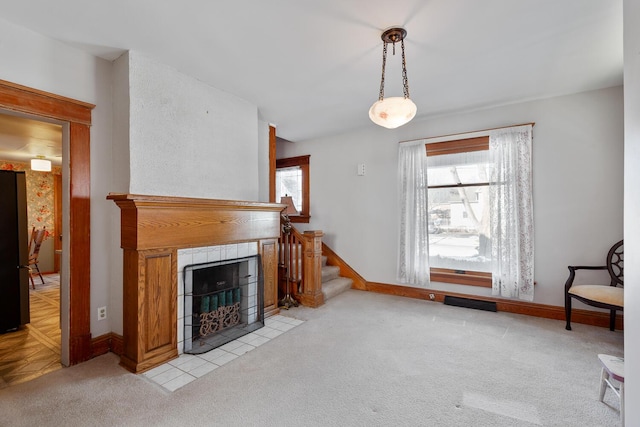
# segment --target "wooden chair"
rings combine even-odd
[[[35,289],[35,284],[33,278],[34,273],[33,271],[34,267],[41,280],[43,285],[45,284],[43,277],[40,271],[38,266],[39,258],[39,254],[40,248],[45,236],[46,232],[44,227],[40,230],[33,227],[28,247],[29,257],[28,263],[30,271],[30,279],[33,289]],[[30,266],[34,266],[33,268]]]
[[[571,330],[570,319],[571,321],[571,299],[574,298],[584,303],[595,307],[604,308],[610,310],[610,330],[615,331],[615,326],[616,310],[622,311],[624,306],[623,259],[623,239],[612,246],[607,255],[606,260],[606,265],[602,266],[569,266],[570,275],[565,284],[565,297],[566,329]],[[611,282],[607,285],[573,285],[576,270],[608,270]]]

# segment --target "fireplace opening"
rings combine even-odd
[[[183,276],[185,285],[184,306],[185,310],[184,331],[184,353],[201,354],[225,344],[264,326],[263,277],[259,254],[249,257],[199,264],[188,265],[184,267]]]

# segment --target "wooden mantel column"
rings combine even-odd
[[[200,247],[252,241],[257,242],[262,259],[265,288],[265,301],[277,302],[277,261],[274,257],[280,230],[280,212],[286,207],[282,204],[121,194],[111,194],[106,198],[114,201],[121,208],[121,246],[124,250],[123,281],[123,352],[120,363],[132,372],[139,373],[157,366],[178,356],[177,341],[177,250],[181,248]]]

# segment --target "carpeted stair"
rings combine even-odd
[[[335,296],[351,288],[353,282],[351,279],[340,276],[340,268],[337,266],[333,266],[327,265],[327,256],[322,256],[322,290],[325,302]]]

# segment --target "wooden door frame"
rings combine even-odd
[[[70,216],[69,229],[69,363],[73,365],[91,358],[90,304],[90,135],[91,115],[94,105],[12,83],[0,79],[0,108],[66,122],[69,126],[69,212]]]
[[[276,148],[277,146],[276,129],[273,125],[269,125],[269,202],[273,203],[276,202],[275,197],[275,188],[276,166]]]

